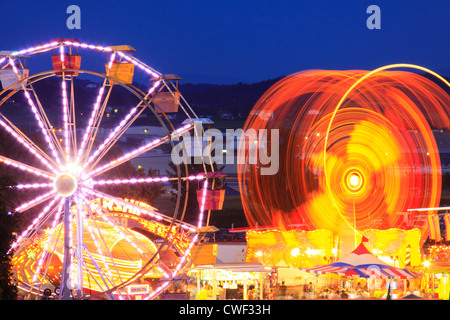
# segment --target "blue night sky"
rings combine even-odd
[[[87,1],[78,0],[26,1],[19,0],[11,1],[0,0],[0,50],[16,50],[46,42],[56,37],[72,37],[88,43],[104,45],[129,44],[138,50],[134,55],[162,73],[176,73],[183,77],[185,82],[235,83],[240,81],[248,83],[256,82],[307,69],[371,69],[391,63],[407,63],[418,64],[450,77],[450,29],[449,24],[450,0],[411,1],[349,0],[333,1],[280,0],[276,1],[254,0],[205,0]],[[81,8],[81,30],[69,30],[66,26],[67,15],[66,10],[73,3]],[[370,30],[366,27],[367,7],[374,4],[381,8],[381,30]]]

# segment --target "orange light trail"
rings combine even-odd
[[[257,101],[243,129],[278,129],[280,138],[279,171],[274,175],[260,175],[261,164],[254,165],[247,161],[242,165],[238,165],[238,174],[244,211],[250,225],[280,225],[287,229],[292,225],[302,225],[305,230],[328,229],[341,234],[358,232],[358,230],[400,228],[407,229],[418,228],[426,235],[426,221],[421,219],[418,212],[408,212],[408,224],[402,214],[411,208],[434,207],[439,205],[441,190],[440,155],[432,130],[446,130],[450,128],[449,114],[450,100],[448,95],[439,85],[423,76],[405,71],[386,71],[393,68],[415,68],[433,75],[450,87],[446,80],[428,69],[412,65],[398,64],[380,68],[370,72],[361,70],[341,71],[311,70],[297,73],[280,80]],[[243,158],[248,160],[248,151],[241,150]],[[272,117],[262,117],[268,114]]]

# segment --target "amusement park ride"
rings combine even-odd
[[[448,209],[440,206],[442,185],[440,152],[434,134],[450,131],[450,98],[446,91],[450,86],[447,80],[433,71],[420,66],[408,64],[393,64],[370,71],[362,70],[309,70],[296,73],[282,79],[265,92],[255,105],[244,126],[244,130],[279,130],[279,136],[284,145],[280,148],[278,173],[274,175],[261,175],[261,166],[249,163],[249,152],[241,154],[248,160],[237,170],[245,215],[250,225],[280,226],[284,231],[296,225],[307,231],[327,230],[339,236],[339,241],[329,240],[341,249],[344,244],[349,252],[355,248],[364,231],[391,230],[398,234],[395,239],[403,238],[405,230],[418,230],[421,244],[427,239],[429,232],[427,217],[432,217],[437,211]],[[427,77],[408,70],[423,72],[437,81],[432,81]],[[258,115],[271,114],[270,119]]]
[[[176,177],[150,177],[104,178],[104,174],[149,151],[167,144],[173,149],[183,134],[192,131],[200,137],[201,121],[179,91],[177,74],[163,75],[132,55],[135,50],[129,46],[100,46],[63,38],[27,49],[11,52],[0,51],[0,77],[3,89],[0,93],[0,124],[2,131],[23,148],[27,161],[0,154],[0,162],[16,171],[18,183],[14,188],[29,198],[17,206],[14,213],[31,212],[35,218],[10,247],[14,252],[14,275],[20,289],[38,296],[53,290],[61,300],[89,295],[117,299],[127,298],[134,282],[144,277],[157,279],[158,285],[145,298],[156,298],[171,281],[180,277],[192,264],[191,250],[209,223],[210,210],[220,210],[224,201],[223,174],[202,162],[203,172],[190,175],[186,166],[184,171],[176,164]],[[258,100],[246,122],[243,130],[280,130],[279,172],[269,175],[261,174],[262,164],[249,161],[249,148],[239,148],[240,155],[245,161],[237,167],[243,209],[250,226],[276,226],[283,231],[295,226],[302,226],[302,232],[327,231],[331,242],[339,235],[341,243],[355,247],[363,231],[416,230],[422,242],[428,235],[427,220],[422,217],[446,208],[440,208],[442,180],[440,155],[433,131],[450,130],[450,98],[444,87],[450,87],[449,81],[428,69],[411,64],[395,64],[369,71],[359,70],[340,71],[318,70],[303,71],[281,79]],[[106,194],[105,187],[119,185],[137,185],[177,182],[176,203],[172,212],[159,211],[154,205]],[[145,111],[165,134],[142,144],[112,160],[107,157],[111,149]],[[110,97],[116,90],[136,101],[109,132],[101,134]],[[4,111],[17,97],[21,97],[37,124],[40,140],[27,133]],[[74,82],[81,75],[98,79],[100,84],[90,106],[88,120],[76,112],[80,97]],[[202,185],[196,193],[199,205],[198,222],[195,226],[184,221],[188,195],[182,202],[181,187],[193,181]],[[40,82],[55,78],[59,85],[52,94],[59,96],[60,105],[46,105],[39,89]],[[106,56],[97,70],[83,70],[81,60],[83,51],[91,55]],[[31,74],[25,62],[43,56],[54,69]],[[146,92],[132,84],[135,71],[140,71],[151,84]],[[166,114],[181,111],[188,119],[177,129]],[[442,86],[418,74],[393,69],[415,69],[434,76]],[[283,251],[299,253],[299,248],[288,248],[283,244]],[[260,245],[267,247],[267,238]]]
[[[0,107],[5,106],[19,96],[23,97],[35,120],[44,143],[39,144],[2,112],[0,116],[0,127],[23,148],[29,162],[0,155],[0,162],[15,169],[26,180],[15,186],[17,190],[34,195],[16,207],[14,215],[30,210],[36,216],[27,229],[20,233],[11,248],[14,252],[14,275],[20,289],[39,295],[52,289],[59,299],[81,298],[87,295],[105,297],[109,299],[120,299],[127,295],[126,285],[143,276],[159,279],[159,285],[147,298],[154,298],[191,263],[190,250],[199,237],[205,209],[205,199],[211,199],[207,166],[204,173],[189,176],[186,168],[184,177],[178,164],[176,177],[101,179],[102,174],[120,165],[164,144],[173,146],[181,134],[195,129],[198,117],[178,90],[178,77],[174,75],[163,75],[132,55],[135,50],[129,46],[101,46],[83,43],[75,39],[58,38],[44,44],[13,52],[0,51],[0,73],[3,89],[0,93]],[[178,192],[174,211],[162,213],[155,207],[136,201],[119,198],[96,190],[96,186],[149,184],[170,182],[178,181]],[[108,152],[145,110],[155,118],[165,135],[143,144],[113,160],[104,160]],[[137,102],[127,110],[122,120],[106,135],[100,135],[102,121],[107,117],[106,110],[111,94],[119,88]],[[81,75],[92,77],[101,83],[91,107],[88,122],[77,111],[78,94],[74,80]],[[199,198],[198,225],[183,222],[186,204],[181,202],[181,185],[193,180],[203,184]],[[60,106],[47,106],[38,89],[39,82],[49,79],[57,79],[61,86],[52,94],[60,96]],[[25,60],[45,56],[53,66],[52,70],[31,74]],[[106,62],[96,70],[82,70],[82,51],[91,55],[106,56]],[[165,114],[182,111],[191,122],[176,129]],[[145,92],[132,84],[135,71],[141,72],[150,82],[149,90]],[[131,229],[137,226],[160,240],[154,241]],[[55,130],[60,123],[61,130]]]

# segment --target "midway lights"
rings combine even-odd
[[[267,266],[276,267],[282,266],[297,267],[313,267],[330,260],[334,261],[340,256],[346,253],[342,245],[342,238],[338,235],[329,230],[319,229],[308,231],[298,229],[284,230],[275,229],[261,230],[254,229],[247,232],[247,262],[260,262]],[[367,248],[385,262],[402,268],[408,266],[415,267],[420,265],[422,259],[420,251],[420,243],[421,233],[419,229],[404,230],[395,228],[385,230],[369,229],[360,233],[369,240],[366,244]],[[435,251],[441,253],[444,251]]]

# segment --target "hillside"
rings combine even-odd
[[[283,77],[280,77],[250,84],[242,83],[227,85],[185,83],[181,80],[179,86],[179,90],[187,101],[193,108],[198,116],[207,116],[211,118],[216,122],[221,120],[225,114],[227,119],[242,122],[246,119],[250,111],[258,99],[274,84]],[[42,103],[49,112],[47,113],[51,119],[53,114],[59,118],[59,108],[61,101],[60,83],[59,78],[49,78],[38,82],[34,86]],[[74,83],[75,87],[77,112],[89,112],[96,99],[99,84],[86,79],[76,78]],[[113,92],[109,100],[109,106],[118,107],[135,105],[137,102],[131,94],[122,94],[125,89],[118,87]],[[17,115],[18,109],[25,108],[27,104],[22,94],[17,94],[2,106],[2,113],[8,114],[8,109],[12,109],[13,113]],[[450,94],[450,89],[434,77],[426,75],[424,75],[441,86]],[[137,83],[132,84],[144,91],[149,90],[144,85]],[[450,78],[444,77],[449,81]]]

